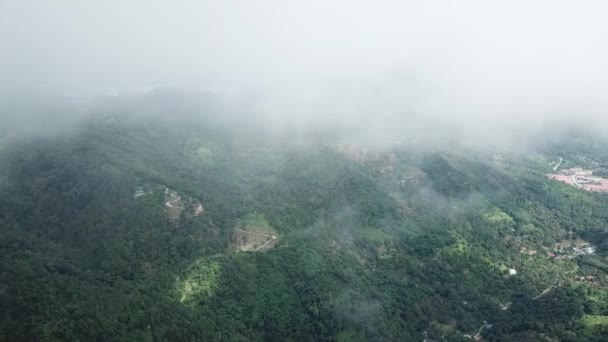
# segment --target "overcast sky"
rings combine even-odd
[[[608,2],[599,0],[564,1],[560,0],[460,1],[386,1],[327,0],[185,1],[132,0],[126,1],[0,0],[0,91],[30,91],[78,95],[130,91],[156,85],[182,85],[216,90],[269,92],[275,95],[267,106],[276,109],[295,105],[311,111],[322,105],[331,113],[384,104],[394,112],[410,111],[436,113],[451,117],[525,118],[541,122],[548,117],[588,115],[597,118],[605,114],[608,107],[608,43]]]

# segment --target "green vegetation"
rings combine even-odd
[[[196,151],[195,155],[197,159],[203,163],[212,163],[213,161],[213,151],[212,149],[204,145],[199,147]]]
[[[358,235],[365,240],[374,243],[383,243],[388,241],[391,240],[391,236],[376,228],[372,227],[363,227],[358,231]]]
[[[498,208],[494,208],[488,212],[483,214],[484,219],[490,224],[496,226],[501,226],[505,225],[509,226],[513,224],[514,222],[513,218],[506,213],[502,211]]]
[[[178,291],[180,302],[190,302],[198,297],[203,296],[208,297],[213,295],[217,287],[217,283],[220,276],[220,265],[218,261],[214,260],[200,260],[185,272],[187,273],[183,276],[183,280],[178,280]]]
[[[546,178],[554,144],[539,153],[504,154],[498,161],[482,152],[401,147],[379,149],[362,161],[340,152],[331,140],[314,141],[307,145],[269,143],[250,124],[229,128],[216,122],[195,123],[141,121],[101,116],[67,136],[4,141],[0,162],[0,308],[0,340],[163,341],[237,340],[260,341],[340,340],[469,341],[486,321],[490,326],[480,330],[485,341],[604,341],[607,332],[608,300],[608,263],[607,258],[608,199],[604,194],[588,193]],[[235,252],[232,247],[236,229],[278,235],[276,246],[261,253]],[[188,205],[201,202],[205,211],[199,217],[184,209],[174,221],[166,210],[164,186],[179,194]],[[597,248],[594,254],[577,253],[575,241],[586,241]],[[569,146],[562,156],[571,162],[584,147]],[[600,154],[590,154],[584,160],[608,161]]]
[[[269,224],[267,220],[266,219],[264,214],[256,213],[250,213],[245,216],[241,221],[241,225],[246,227],[247,226],[253,226],[258,228],[265,229],[269,228]]]
[[[608,327],[608,316],[592,315],[585,315],[583,318],[583,322],[585,326],[593,328],[596,327]]]

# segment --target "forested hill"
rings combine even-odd
[[[572,164],[605,157],[569,144],[556,144],[534,152],[477,151],[463,147],[443,148],[405,141],[373,146],[335,136],[309,140],[267,136],[262,125],[246,122],[233,128],[228,122],[182,121],[169,117],[141,119],[124,115],[101,115],[80,122],[66,134],[2,138],[0,146],[0,341],[150,341],[251,340],[289,341],[320,340],[469,341],[482,338],[488,341],[604,341],[608,333],[608,197],[546,179],[559,155]]]

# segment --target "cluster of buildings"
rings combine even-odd
[[[578,239],[576,240],[567,240],[560,243],[556,243],[551,249],[551,252],[548,253],[548,256],[553,258],[554,257],[557,259],[572,259],[577,256],[587,254],[594,254],[597,248],[588,242]]]
[[[551,179],[557,180],[576,187],[587,191],[600,192],[608,192],[608,179],[593,176],[593,171],[580,168],[569,168],[571,169],[566,169],[553,174],[548,174],[547,177]]]

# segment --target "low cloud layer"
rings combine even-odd
[[[608,32],[608,4],[603,1],[512,1],[499,3],[484,1],[305,1],[117,1],[91,2],[30,0],[0,2],[0,75],[0,92],[6,97],[31,93],[48,95],[77,96],[142,92],[158,86],[168,85],[255,97],[256,110],[287,125],[324,121],[372,131],[434,125],[465,137],[497,131],[537,131],[554,123],[586,120],[596,125],[607,123],[608,98],[602,93],[608,85],[608,46],[604,42]]]

